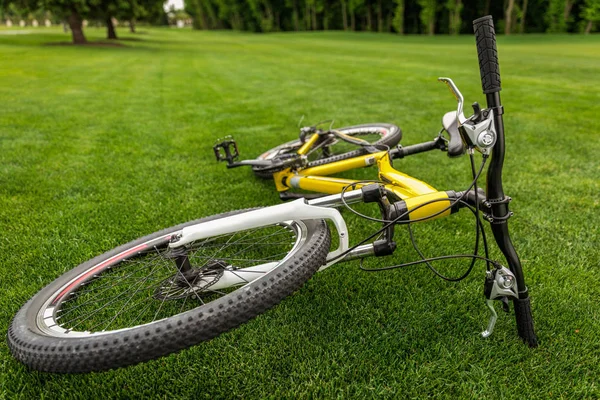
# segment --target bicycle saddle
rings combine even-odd
[[[460,133],[459,134],[458,126],[457,111],[452,111],[445,114],[442,119],[442,123],[444,128],[448,133],[450,137],[447,145],[448,149],[447,153],[449,157],[458,157],[464,153],[464,148]]]

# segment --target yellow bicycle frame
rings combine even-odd
[[[384,186],[388,194],[405,202],[409,215],[410,220],[426,220],[450,215],[450,200],[447,193],[436,189],[424,182],[394,169],[387,151],[381,151],[323,165],[296,170],[290,168],[274,173],[273,177],[278,191],[282,192],[291,189],[300,189],[315,192],[331,194],[341,193],[347,187],[357,189],[366,184],[359,181],[347,179],[330,177],[328,176],[359,168],[367,167],[377,164],[379,180],[385,182]],[[298,151],[299,155],[305,155],[317,141],[319,135],[314,133]],[[437,199],[441,200],[424,204]]]

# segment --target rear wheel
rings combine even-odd
[[[307,155],[308,161],[308,167],[316,166],[347,159],[366,154],[367,150],[361,147],[336,138],[332,135],[324,138],[325,142],[317,143]],[[336,130],[346,135],[364,140],[368,142],[373,146],[382,150],[396,146],[400,141],[402,136],[400,128],[392,124],[374,123],[341,128]],[[299,149],[304,144],[298,139],[297,139],[278,146],[260,155],[257,160],[284,160],[290,157],[294,157]],[[281,169],[277,167],[252,166],[254,173],[259,177],[266,179],[270,179],[273,173],[277,172]]]
[[[169,249],[170,238],[179,234],[184,227],[241,213],[237,211],[205,218],[160,231],[124,245],[97,257],[64,274],[42,290],[20,309],[9,327],[8,342],[12,354],[19,360],[36,370],[68,373],[104,370],[142,362],[175,352],[216,336],[241,324],[270,308],[300,287],[324,263],[329,247],[330,237],[326,224],[321,220],[291,221],[204,239],[188,244],[185,251]]]

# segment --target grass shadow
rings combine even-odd
[[[127,45],[114,41],[98,41],[94,42],[89,42],[82,44],[78,44],[70,42],[50,42],[41,44],[44,46],[62,46],[85,47],[113,47],[117,48],[122,47],[128,47]]]

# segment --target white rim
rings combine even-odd
[[[151,325],[180,314],[184,314],[190,310],[146,323],[120,329],[93,332],[85,331],[68,330],[60,326],[57,320],[57,315],[66,299],[89,280],[135,255],[142,253],[146,249],[151,249],[158,243],[163,243],[169,240],[172,236],[182,231],[178,230],[157,238],[132,247],[93,266],[75,277],[50,295],[37,313],[36,322],[39,329],[49,336],[67,338],[88,337],[116,333]],[[301,221],[286,221],[277,225],[285,225],[296,233],[296,239],[291,249],[283,259],[277,262],[255,265],[242,269],[236,270],[237,276],[245,271],[247,276],[254,276],[254,279],[241,286],[238,281],[228,287],[239,286],[238,289],[219,298],[220,299],[245,288],[253,282],[271,272],[294,255],[297,250],[306,239],[307,229],[305,224]],[[207,306],[218,299],[212,301],[194,308]],[[256,272],[263,273],[257,276]]]

